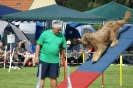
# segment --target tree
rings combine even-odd
[[[66,5],[63,5],[69,8],[81,11],[91,10],[90,9],[96,8],[103,5],[108,3],[112,1],[114,1],[121,4],[131,8],[133,8],[133,0],[67,0]],[[61,0],[56,0],[59,1],[63,1]]]
[[[133,8],[133,0],[128,0],[129,6],[131,8]]]
[[[55,1],[58,5],[65,6],[67,1],[68,0],[55,0]]]
[[[88,10],[101,6],[101,4],[99,3],[95,3],[97,2],[93,3],[95,2],[89,2],[87,5],[87,10]]]
[[[87,9],[88,0],[68,0],[66,3],[66,7],[80,11],[86,11]]]

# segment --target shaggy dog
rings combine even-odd
[[[82,44],[87,47],[93,47],[95,51],[95,53],[93,55],[92,62],[97,62],[106,49],[108,44],[110,44],[110,47],[113,47],[117,45],[118,43],[118,38],[117,40],[119,30],[121,26],[122,27],[125,23],[126,24],[128,20],[129,20],[131,16],[131,12],[129,11],[128,10],[125,14],[125,16],[122,20],[114,21],[109,21],[100,29],[94,33],[85,33],[82,38],[81,41]]]

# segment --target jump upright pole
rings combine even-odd
[[[64,80],[66,77],[66,73],[67,61],[67,47],[65,50],[65,58],[64,56],[65,60],[63,63],[64,63]]]
[[[66,77],[66,63],[67,65],[66,61],[62,62],[64,63],[64,80]]]
[[[123,63],[122,59],[122,55],[120,55],[120,87],[122,87],[122,63]]]
[[[83,64],[85,61],[85,55],[84,51],[82,52]]]
[[[102,88],[104,88],[104,73],[102,73]]]

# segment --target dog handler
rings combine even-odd
[[[57,84],[57,78],[59,75],[59,63],[61,63],[62,66],[63,64],[64,49],[66,48],[66,40],[64,36],[61,32],[61,22],[56,20],[55,19],[52,23],[52,28],[51,30],[47,30],[42,33],[39,38],[37,42],[36,48],[35,63],[37,63],[42,64],[41,75],[40,88],[44,88],[44,86],[45,78],[48,77],[50,78],[50,88],[56,88]],[[60,61],[59,54],[60,52],[61,62]],[[37,76],[39,75],[39,71],[37,71]],[[40,53],[40,58],[38,58],[38,57]],[[39,67],[38,68],[39,70]]]

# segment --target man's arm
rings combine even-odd
[[[63,66],[65,62],[65,57],[64,56],[65,52],[64,48],[60,48],[60,52],[61,64]]]
[[[18,45],[15,49],[16,52],[20,52],[19,51]]]
[[[38,63],[39,61],[38,57],[40,52],[40,45],[38,44],[36,44],[36,48],[35,57],[35,63]]]

